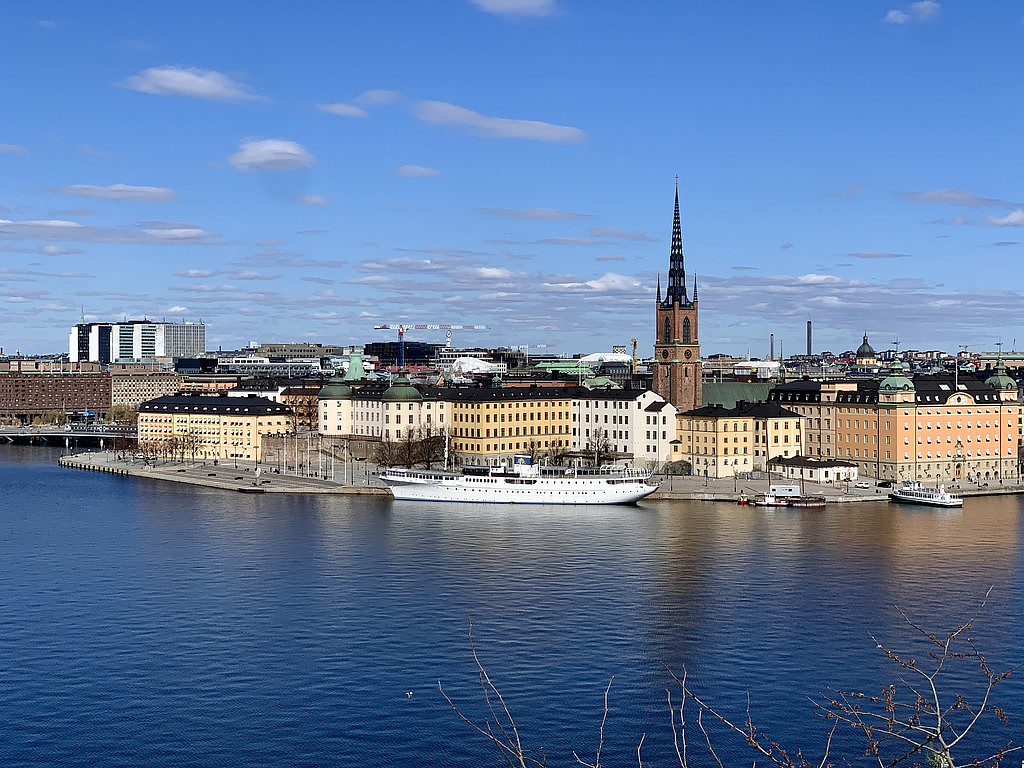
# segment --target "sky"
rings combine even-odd
[[[375,324],[487,325],[453,333],[454,346],[525,346],[566,354],[608,351],[637,337],[641,356],[652,354],[657,279],[668,271],[673,204],[677,180],[687,277],[699,281],[701,353],[765,357],[771,333],[785,355],[806,351],[806,321],[814,322],[814,352],[856,349],[866,331],[874,348],[990,351],[1024,347],[1024,152],[1021,148],[1024,3],[968,1],[674,0],[296,0],[291,3],[206,2],[142,3],[15,0],[4,8],[0,88],[0,345],[6,354],[63,352],[73,324],[147,318],[207,323],[207,348],[236,349],[252,341],[357,344],[398,338]],[[443,343],[444,331],[409,331],[407,339]]]

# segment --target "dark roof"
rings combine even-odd
[[[842,467],[855,467],[855,463],[829,458],[824,458],[806,457],[798,455],[791,457],[773,457],[770,461],[771,464],[786,466],[794,466],[808,468],[808,469]]]
[[[177,395],[160,397],[140,404],[138,413],[162,413],[167,412],[248,415],[257,415],[278,414],[287,415],[292,413],[290,408],[265,398],[257,397],[195,396],[182,396]]]
[[[734,408],[727,408],[716,405],[703,407],[685,412],[684,415],[709,418],[802,418],[799,414],[784,408],[776,402],[758,403],[749,403],[740,401]]]

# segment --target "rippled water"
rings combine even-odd
[[[741,719],[749,690],[753,717],[782,742],[817,755],[825,731],[806,700],[829,686],[863,688],[893,677],[871,636],[903,648],[913,643],[893,605],[937,632],[969,617],[989,586],[996,586],[975,634],[993,662],[1005,666],[1024,660],[1019,498],[969,499],[961,512],[868,504],[799,511],[754,509],[722,504],[646,502],[639,507],[575,508],[414,504],[375,499],[249,495],[61,469],[52,450],[2,446],[0,457],[0,765],[150,766],[501,765],[497,752],[457,718],[437,691],[438,679],[472,717],[486,717],[467,636],[469,615],[477,650],[518,720],[525,743],[557,765],[574,765],[571,749],[593,757],[606,685],[613,674],[604,758],[609,765],[636,765],[636,745],[645,732],[645,765],[672,765],[663,665],[687,670],[696,689]],[[1022,687],[1011,680],[1002,697],[1020,732],[1024,711]],[[723,738],[726,762],[750,765],[753,756]]]

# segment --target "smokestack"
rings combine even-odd
[[[807,351],[806,353],[809,358],[812,354],[812,321],[808,320],[807,323]]]
[[[770,351],[769,360],[775,360],[774,349],[774,334],[770,334]]]

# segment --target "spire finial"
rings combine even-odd
[[[661,294],[660,275],[659,271],[657,278],[657,300],[660,304],[661,300]]]
[[[698,298],[697,278],[695,274],[694,278],[693,297],[693,302],[697,304]]]
[[[678,176],[675,189],[673,223],[671,241],[669,278],[665,299],[666,305],[681,304],[688,304],[681,233],[678,185]]]

